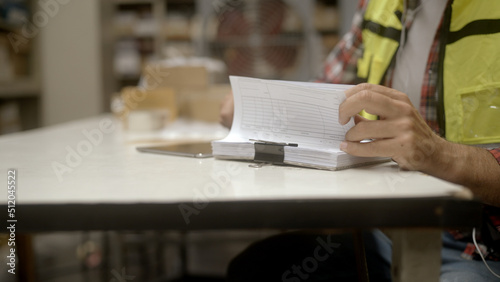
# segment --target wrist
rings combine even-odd
[[[429,157],[420,170],[421,171],[428,174],[448,181],[457,182],[455,178],[459,175],[466,158],[463,149],[463,145],[450,142],[436,135],[435,136],[431,150],[429,150]]]
[[[436,143],[436,151],[432,154],[427,166],[420,171],[428,174],[463,186],[469,188],[477,195],[496,205],[500,204],[500,194],[497,190],[500,182],[500,167],[497,161],[494,157],[488,150],[468,145],[453,143],[441,138]]]

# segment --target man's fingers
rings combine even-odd
[[[371,114],[378,115],[384,118],[388,118],[400,116],[409,113],[413,107],[409,104],[372,91],[368,90],[364,90],[351,96],[342,103],[339,108],[339,120],[340,124],[346,124],[352,116],[356,115],[363,110]]]
[[[362,116],[358,115],[356,115],[355,117],[354,115],[354,120],[355,124],[357,124],[364,121],[369,121],[368,119]]]
[[[348,141],[343,141],[341,144],[340,149],[345,152],[352,155],[356,156],[365,157],[393,157],[394,150],[394,146],[398,145],[396,139],[379,139],[371,142],[365,143],[354,142]]]
[[[402,130],[397,121],[389,120],[383,120],[371,121],[367,120],[367,121],[360,122],[358,123],[346,133],[345,140],[348,141],[358,142],[362,140],[373,139],[382,139],[393,138],[400,134]]]
[[[373,84],[363,83],[355,86],[346,90],[345,93],[347,98],[351,97],[357,93],[364,91],[372,91],[388,97],[394,99],[405,102],[411,103],[407,95],[404,93],[394,89],[379,85]]]

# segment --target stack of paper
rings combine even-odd
[[[213,153],[216,158],[229,159],[260,160],[256,158],[255,142],[282,145],[283,163],[287,164],[334,170],[383,161],[387,158],[363,158],[349,155],[339,149],[339,145],[344,139],[346,132],[355,125],[353,120],[343,126],[338,123],[338,112],[339,106],[345,99],[344,90],[352,86],[343,85],[266,80],[232,76],[230,79],[234,97],[235,107],[233,123],[230,133],[225,139],[212,142]]]

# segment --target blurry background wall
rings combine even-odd
[[[40,29],[40,34],[42,93],[42,115],[43,125],[49,125],[95,115],[103,111],[102,98],[103,94],[101,65],[100,18],[100,0],[88,0],[82,1],[74,0],[64,5],[59,5],[59,10],[50,20],[46,27]]]
[[[126,0],[0,0],[0,110],[0,134],[73,120],[109,111],[111,96],[126,86],[137,85],[141,73],[146,63],[167,59],[208,57],[224,61],[231,75],[232,70],[244,70],[252,68],[261,71],[247,74],[267,78],[305,80],[314,78],[327,52],[339,39],[342,34],[348,30],[357,1],[345,0],[304,0],[260,1],[270,7],[280,7],[280,13],[261,13],[260,18],[249,7],[258,7],[256,0],[146,0],[142,1]],[[267,30],[277,36],[270,40],[258,33],[248,34],[249,28],[245,23],[250,23],[257,18],[269,25],[258,25],[252,30],[266,30],[270,25],[279,28]],[[14,52],[9,35],[17,35],[27,42],[25,50]],[[279,44],[265,50],[259,43]],[[36,30],[26,39],[26,28]],[[273,22],[277,17],[281,21]]]

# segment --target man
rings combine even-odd
[[[500,2],[484,0],[371,0],[361,0],[351,28],[328,57],[320,81],[334,83],[353,84],[364,82],[346,91],[347,100],[339,108],[339,121],[344,124],[353,116],[357,124],[347,134],[340,148],[350,154],[358,156],[378,156],[391,157],[403,169],[420,171],[469,188],[488,205],[485,209],[485,225],[493,232],[483,232],[482,236],[487,246],[485,251],[490,267],[500,273],[499,244],[495,239],[500,219],[500,200],[500,106]],[[253,246],[233,261],[228,274],[229,281],[250,281],[258,276],[260,281],[309,281],[334,280],[345,281],[356,280],[355,269],[339,264],[350,256],[352,240],[338,235],[335,240],[347,246],[319,266],[319,270],[312,274],[294,275],[285,268],[306,255],[304,248],[314,249],[316,242],[310,235],[296,234],[279,236]],[[496,279],[478,259],[478,253],[472,245],[470,232],[445,232],[443,239],[442,281],[488,281]],[[380,231],[364,234],[371,281],[390,281],[390,242]],[[232,116],[232,102],[230,96],[221,110],[222,123],[230,127]],[[370,143],[359,143],[366,139],[375,139]],[[273,253],[265,252],[270,247],[274,249]],[[247,274],[251,268],[256,276]],[[364,109],[364,115],[357,115]],[[370,114],[378,116],[375,120]]]

